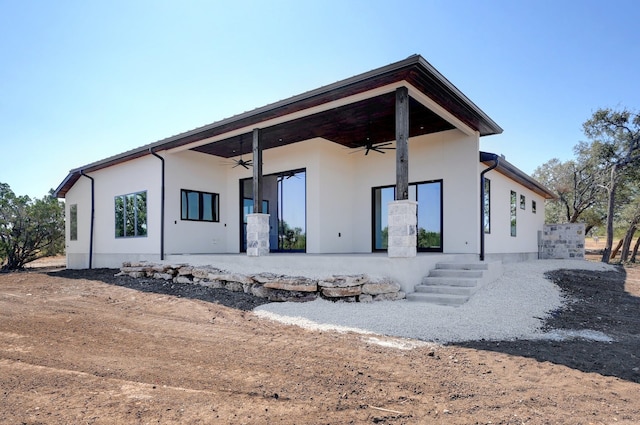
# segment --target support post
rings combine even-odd
[[[262,156],[262,144],[261,129],[257,128],[253,130],[253,213],[261,213],[263,194]]]
[[[409,96],[407,87],[398,87],[396,91],[395,113],[396,147],[396,182],[395,201],[390,203],[388,207],[388,256],[404,258],[415,257],[417,252],[417,202],[409,200],[408,191],[408,149],[409,127]]]
[[[409,102],[408,89],[405,87],[400,87],[396,89],[395,116],[396,120],[395,124],[396,138],[396,193],[395,200],[408,200],[408,149],[409,127]]]
[[[270,248],[269,234],[270,230],[269,214],[262,214],[263,186],[262,159],[262,138],[260,129],[253,129],[253,213],[247,215],[247,256],[254,257],[265,256],[269,254]]]

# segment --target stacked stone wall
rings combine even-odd
[[[142,262],[126,262],[121,268],[120,275],[125,275],[137,278],[151,278],[169,280],[177,284],[195,284],[207,287],[247,293],[260,298],[265,298],[272,302],[289,301],[311,301],[319,297],[336,301],[359,302],[366,302],[404,299],[406,294],[401,291],[398,283],[388,279],[373,279],[365,274],[351,275],[333,275],[325,278],[317,279],[300,276],[288,276],[271,273],[247,274],[229,272],[209,266],[192,266],[184,264],[173,265]]]
[[[544,225],[540,243],[540,247],[539,251],[541,259],[585,259],[585,227],[584,223],[569,223],[567,224],[556,224]]]

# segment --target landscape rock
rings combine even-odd
[[[189,284],[193,283],[191,279],[185,276],[178,276],[173,279],[174,283],[183,284]]]
[[[357,296],[361,294],[361,286],[352,286],[350,287],[326,287],[322,288],[322,295],[326,297],[331,298],[348,297]]]
[[[193,267],[183,266],[185,267],[181,267],[177,270],[177,274],[180,276],[182,276],[191,275],[193,271]]]
[[[224,287],[228,290],[235,292],[244,292],[243,284],[239,282],[235,281],[226,281],[225,279],[225,283]]]
[[[229,282],[234,282],[242,284],[251,284],[255,282],[251,277],[237,273],[213,272],[209,272],[207,277],[211,280],[221,280]]]
[[[318,286],[317,281],[310,279],[302,277],[286,277],[282,276],[273,280],[265,282],[264,285],[266,288],[286,290],[287,291],[313,292],[317,292]]]
[[[382,281],[380,282],[373,282],[367,283],[362,286],[362,293],[366,294],[375,295],[387,293],[394,293],[400,291],[400,286],[398,283],[390,281]]]
[[[363,274],[358,275],[335,275],[329,278],[325,278],[319,281],[318,284],[320,287],[327,288],[340,288],[360,286],[364,284],[369,282],[369,278]]]
[[[406,293],[402,291],[400,291],[393,293],[389,293],[374,295],[373,297],[374,301],[396,301],[401,300],[406,298]]]

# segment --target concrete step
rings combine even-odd
[[[496,279],[502,274],[502,262],[470,262],[466,263],[458,262],[436,263],[435,269],[431,270],[428,276],[423,277],[422,282],[415,286],[415,292],[407,294],[406,300],[451,306],[458,306],[463,304],[483,285]]]
[[[475,287],[450,286],[446,285],[442,286],[434,285],[415,285],[415,292],[436,294],[437,293],[441,294],[460,295],[472,296],[475,293],[477,288]]]
[[[431,277],[451,277],[458,278],[456,277],[471,278],[483,278],[483,270],[451,269],[435,269],[431,270],[428,276]]]
[[[470,296],[461,295],[443,294],[431,294],[416,292],[413,293],[410,293],[406,295],[407,300],[412,301],[422,302],[440,305],[457,307],[467,302]]]
[[[421,285],[430,286],[454,286],[473,287],[477,286],[478,282],[478,278],[456,277],[435,277],[427,276],[422,279]]]
[[[435,269],[443,269],[466,270],[488,270],[491,264],[487,262],[471,262],[467,263],[457,262],[440,262],[436,264]]]

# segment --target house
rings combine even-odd
[[[351,261],[347,254],[373,258],[389,267],[404,268],[405,260],[418,257],[426,265],[430,256],[460,256],[472,260],[499,259],[505,261],[538,257],[538,233],[544,226],[544,200],[554,197],[550,191],[501,157],[479,150],[480,137],[502,133],[502,129],[422,57],[416,54],[404,60],[71,170],[55,191],[57,196],[66,200],[66,251],[68,268],[119,267],[123,261],[140,260],[158,261],[182,256],[248,253],[232,257],[247,263],[252,257],[264,264],[291,261],[276,253],[326,254],[325,267]]]

